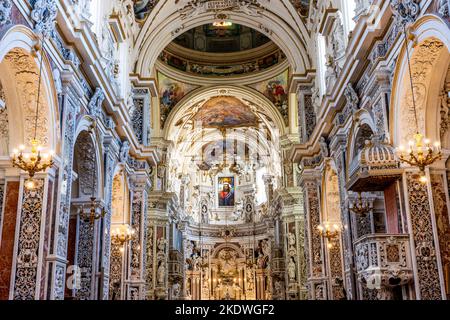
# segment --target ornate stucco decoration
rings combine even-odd
[[[448,0],[440,0],[438,7],[438,12],[444,17],[448,18],[450,15],[450,1]]]
[[[92,117],[96,118],[101,115],[101,105],[105,98],[105,95],[102,89],[98,87],[95,92],[90,101],[88,105],[88,109],[89,115],[93,116]]]
[[[357,93],[356,92],[351,83],[348,83],[346,88],[344,92],[344,95],[347,101],[347,103],[350,108],[353,112],[354,114],[359,108],[360,100]]]
[[[55,0],[37,0],[32,3],[33,7],[31,14],[31,18],[35,21],[35,28],[34,28],[36,32],[42,34],[45,38],[53,33],[55,27],[55,23],[57,15],[57,5]]]
[[[12,5],[12,1],[10,0],[0,0],[0,27],[5,25],[11,23],[11,17]]]
[[[382,190],[382,186],[387,185],[399,177],[401,171],[399,168],[399,163],[397,159],[395,149],[389,144],[383,141],[383,136],[375,135],[372,139],[365,142],[365,146],[350,164],[348,188],[353,191],[371,191]]]
[[[391,0],[390,2],[392,10],[394,14],[397,23],[402,24],[411,23],[415,21],[420,12],[420,0]]]
[[[260,3],[256,0],[192,0],[183,8],[179,10],[182,19],[189,19],[205,13],[217,13],[225,11],[229,11],[240,12],[246,15],[251,16],[260,16],[263,9]]]
[[[127,163],[129,155],[130,145],[129,141],[126,140],[122,143],[119,154],[119,158],[122,163]]]

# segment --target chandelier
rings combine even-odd
[[[41,88],[41,84],[43,64],[43,58],[45,53],[44,48],[44,41],[42,38],[42,47],[40,60],[38,84],[38,89],[36,106],[34,130],[34,135],[30,142],[30,152],[26,152],[27,147],[24,145],[19,146],[19,148],[13,150],[12,159],[12,165],[28,173],[28,178],[25,183],[25,187],[30,190],[36,188],[37,185],[33,179],[36,173],[44,172],[54,164],[53,157],[53,151],[46,153],[42,153],[43,147],[37,137],[37,132],[39,113],[39,107]]]
[[[98,220],[102,218],[106,215],[106,211],[103,207],[99,208],[102,210],[99,213],[97,210],[98,206],[96,197],[92,196],[91,198],[90,196],[90,204],[88,209],[86,210],[83,205],[79,212],[79,214],[80,218],[87,222],[89,222],[92,227],[94,225],[96,220]]]
[[[328,240],[328,248],[332,248],[332,241],[338,238],[339,235],[342,229],[340,225],[340,224],[327,221],[324,221],[324,222],[317,226],[317,230],[318,230],[320,235]]]
[[[124,224],[118,226],[111,231],[111,236],[112,242],[119,245],[120,246],[120,250],[123,254],[124,250],[124,244],[134,239],[134,238],[136,234],[136,230],[129,225],[128,224]]]
[[[442,155],[440,144],[438,141],[432,144],[430,140],[425,138],[423,134],[419,133],[419,128],[417,114],[416,103],[412,73],[409,48],[408,45],[408,35],[406,30],[406,26],[404,26],[405,42],[408,66],[411,93],[415,119],[416,133],[409,142],[407,151],[404,146],[399,146],[400,155],[399,157],[401,162],[408,164],[419,169],[420,173],[420,180],[423,184],[427,182],[425,171],[426,167],[441,159]]]
[[[350,206],[350,210],[354,213],[358,215],[362,215],[368,213],[372,208],[368,201],[363,201],[361,192],[359,192],[358,195],[358,199],[354,202],[353,202],[351,208]]]
[[[92,168],[92,184],[91,186],[92,190],[92,194],[90,198],[90,204],[88,209],[86,209],[83,205],[79,211],[79,214],[80,218],[87,222],[89,222],[91,226],[94,226],[96,220],[98,220],[102,218],[106,215],[106,211],[104,207],[99,205],[96,198],[95,193],[95,168]],[[90,133],[93,134],[93,127],[90,128]],[[97,208],[100,208],[100,212],[98,212]]]

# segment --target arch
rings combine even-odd
[[[135,71],[143,78],[149,78],[153,76],[154,66],[159,55],[168,44],[180,34],[184,31],[209,23],[215,20],[215,14],[212,12],[203,13],[183,20],[179,10],[183,9],[184,3],[180,5],[173,5],[160,2],[156,6],[147,19],[140,33],[136,43],[136,55],[138,58]],[[253,16],[240,12],[231,11],[230,15],[234,23],[241,24],[262,32],[278,45],[288,58],[293,70],[293,74],[305,74],[307,70],[311,69],[311,64],[306,46],[309,41],[309,35],[303,23],[290,22],[296,26],[294,27],[280,16],[284,15],[287,18],[290,14],[289,9],[285,5],[270,9],[281,12],[273,12],[265,9],[258,15]],[[289,4],[291,12],[294,12],[294,8]]]
[[[350,165],[364,145],[365,140],[369,140],[376,131],[376,126],[374,122],[372,117],[369,112],[365,110],[361,110],[361,111],[358,115],[358,121],[353,123],[348,135],[347,154],[348,154],[347,161],[347,167],[350,167]]]
[[[428,138],[434,141],[440,141],[439,127],[440,119],[439,101],[438,97],[447,73],[450,62],[450,35],[447,24],[438,17],[433,15],[425,15],[416,22],[411,28],[414,35],[416,44],[409,43],[411,58],[411,63],[417,110],[418,131],[425,134]],[[390,115],[391,140],[395,147],[407,143],[416,131],[415,119],[412,104],[412,95],[409,83],[409,72],[405,46],[403,44],[397,63],[394,75],[392,95],[390,103],[393,109]]]
[[[213,253],[212,251],[211,257],[212,257],[216,259],[218,258],[218,254],[224,249],[229,249],[233,250],[238,253],[238,258],[245,258],[245,255],[241,248],[237,245],[232,243],[222,243],[215,247]]]
[[[323,210],[322,217],[322,221],[326,221],[332,223],[340,223],[341,221],[340,193],[339,182],[336,168],[335,164],[333,160],[329,160],[326,165],[325,173],[322,179],[322,187],[323,191],[322,196],[322,206]]]
[[[36,103],[38,86],[39,68],[42,50],[35,52],[37,37],[31,29],[22,25],[16,25],[7,31],[0,41],[0,74],[8,76],[8,81],[3,82],[4,89],[10,115],[10,147],[26,143],[34,134],[34,115],[36,108]],[[44,53],[41,88],[41,97],[38,129],[37,136],[46,149],[60,151],[59,126],[59,111],[57,95],[54,83],[52,70],[48,57]]]
[[[275,123],[275,127],[279,129],[281,137],[286,133],[286,127],[282,116],[270,100],[260,93],[250,88],[233,86],[216,86],[212,87],[208,87],[195,90],[184,97],[170,113],[168,117],[164,128],[163,135],[164,139],[174,141],[178,133],[175,129],[177,123],[185,117],[186,113],[191,113],[203,103],[213,97],[220,96],[231,96],[239,98],[244,101],[247,100],[252,102],[251,108],[259,107],[258,113],[259,112],[267,114]]]
[[[91,156],[95,156],[91,159],[95,162],[94,166],[96,174],[95,178],[98,183],[104,181],[104,175],[102,163],[102,146],[97,142],[101,140],[96,130],[94,134],[90,132],[93,122],[93,120],[88,116],[83,116],[79,121],[77,126],[75,130],[74,139],[74,150],[77,150],[77,144],[80,138],[84,136],[85,142],[89,143],[89,148],[92,152]],[[104,188],[101,184],[100,186],[96,185],[95,196],[99,199],[103,199],[104,195]],[[75,168],[75,157],[80,154],[75,152],[74,159],[74,163],[73,167]],[[89,135],[89,138],[85,137]]]

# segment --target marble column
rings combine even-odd
[[[101,244],[101,270],[99,270],[102,279],[100,279],[101,286],[98,294],[101,299],[106,300],[109,298],[109,279],[110,265],[111,243],[111,232],[112,198],[112,189],[114,174],[114,170],[118,162],[118,152],[117,148],[112,142],[112,137],[104,137],[104,195],[106,215],[103,220],[101,233],[102,237]]]
[[[14,253],[15,234],[17,219],[17,211],[19,199],[20,185],[19,177],[5,177],[5,182],[2,181],[2,195],[1,199],[2,207],[2,211],[0,211],[2,224],[0,224],[1,235],[0,242],[0,291],[0,300],[8,300],[9,298],[11,286],[11,276],[13,263]]]
[[[320,189],[318,180],[320,176],[312,170],[304,170],[301,180],[305,202],[305,249],[307,264],[307,283],[309,299],[314,300],[324,300],[328,299],[328,283],[325,275],[324,252],[324,245],[323,240],[317,228],[321,222]]]
[[[20,300],[37,300],[46,298],[45,291],[48,279],[48,270],[45,258],[49,252],[51,213],[53,192],[55,184],[54,177],[54,171],[49,174],[42,173],[35,176],[35,180],[36,186],[33,190],[29,190],[24,187],[24,182],[28,177],[24,174],[20,177],[19,198],[17,212],[15,243],[12,268],[12,282],[9,299]]]
[[[421,183],[417,172],[407,171],[403,175],[403,185],[405,193],[407,219],[411,245],[411,255],[413,262],[414,282],[416,299],[427,300],[440,300],[445,299],[445,293],[438,237],[436,231],[436,218],[433,203],[432,183],[436,187],[440,179],[435,175],[432,180],[428,179],[427,184]],[[440,196],[436,194],[439,190],[435,190],[434,201]],[[430,176],[428,171],[427,175]]]
[[[148,195],[148,191],[150,187],[150,182],[149,177],[145,173],[141,174],[136,174],[132,179],[132,208],[131,225],[136,231],[135,237],[131,242],[130,250],[129,279],[127,294],[129,300],[142,300],[144,296],[145,279],[144,278],[144,253],[145,243],[144,239],[145,233],[146,212]]]
[[[64,110],[63,115],[62,130],[63,134],[62,155],[62,162],[58,177],[59,192],[56,193],[56,206],[57,210],[53,224],[53,229],[55,241],[52,245],[50,253],[47,258],[49,265],[51,279],[49,299],[54,300],[63,300],[66,281],[68,235],[69,227],[69,222],[70,208],[73,166],[74,138],[76,123],[76,118],[80,108],[80,98],[75,87],[75,74],[70,72],[61,74],[63,87],[60,101],[62,105],[61,110]]]

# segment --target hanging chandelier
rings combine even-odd
[[[417,114],[416,103],[412,73],[409,48],[408,45],[408,37],[406,29],[404,25],[405,42],[408,66],[411,93],[415,119],[416,132],[408,144],[408,149],[406,150],[404,146],[399,146],[400,156],[399,155],[400,161],[414,167],[418,168],[420,172],[420,181],[425,184],[427,181],[425,170],[427,166],[429,166],[442,158],[442,153],[440,143],[438,142],[433,143],[422,134],[419,132],[419,128]]]
[[[354,202],[353,202],[351,208],[350,206],[350,210],[354,213],[358,215],[363,215],[369,212],[372,208],[368,201],[363,201],[361,192],[359,192],[358,195],[358,199]]]
[[[34,130],[34,135],[30,142],[30,147],[29,145],[30,152],[26,152],[27,147],[24,145],[19,146],[19,148],[13,150],[12,159],[12,165],[28,173],[28,178],[25,183],[25,187],[30,190],[37,187],[34,177],[37,173],[46,171],[50,167],[54,165],[53,156],[53,151],[46,153],[42,153],[43,147],[40,140],[37,137],[37,132],[39,113],[39,107],[41,88],[41,84],[43,64],[43,58],[45,53],[44,48],[44,39],[41,39],[42,43],[42,47],[40,60],[38,84],[38,89],[36,106]]]
[[[80,218],[87,222],[89,222],[91,226],[94,226],[96,220],[98,220],[102,218],[106,215],[106,211],[104,207],[98,204],[95,194],[95,168],[92,168],[92,180],[91,178],[92,184],[91,186],[92,190],[92,194],[90,198],[90,204],[87,210],[83,205],[79,211]],[[91,126],[90,130],[90,134],[93,135],[94,126]],[[96,210],[99,208],[101,210]]]
[[[94,225],[96,220],[98,220],[102,218],[106,215],[106,210],[102,207],[100,207],[100,212],[97,211],[98,206],[96,197],[92,196],[90,199],[90,204],[88,209],[86,210],[83,205],[83,207],[79,210],[79,214],[80,218],[87,222],[89,222],[92,227]]]

